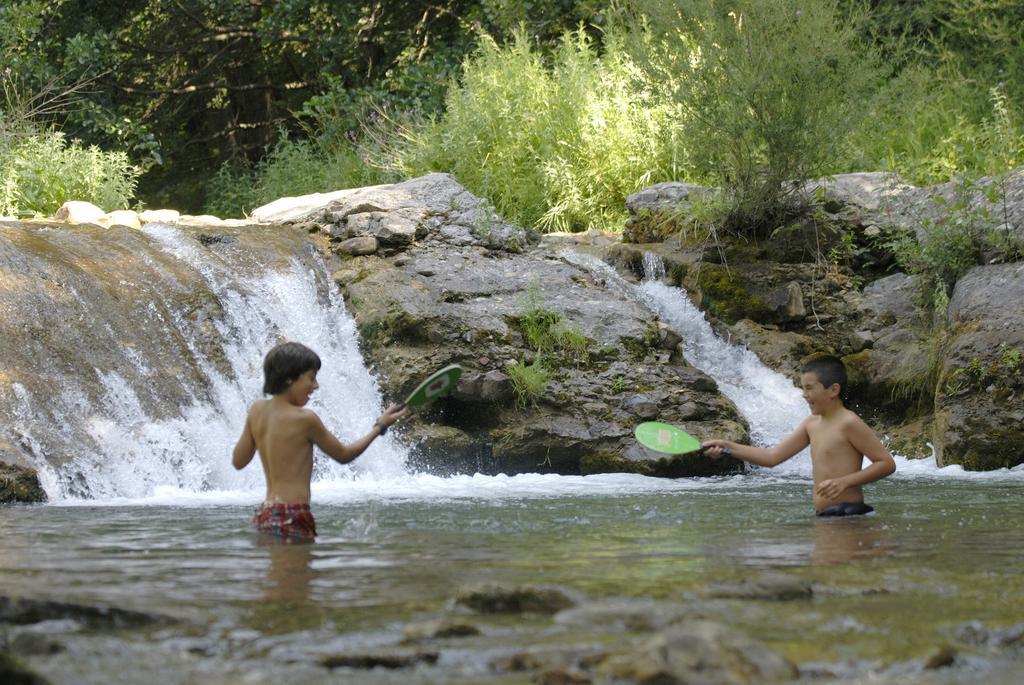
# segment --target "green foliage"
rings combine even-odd
[[[687,162],[698,177],[708,178],[725,189],[732,203],[731,227],[745,233],[765,234],[793,211],[793,182],[819,176],[835,166],[845,154],[844,141],[861,113],[860,102],[881,76],[872,50],[861,42],[855,21],[843,17],[833,1],[767,0],[749,3],[713,0],[661,2],[641,3],[652,27],[644,49],[652,79],[664,85],[680,105],[678,126],[688,143]]]
[[[912,183],[930,184],[948,181],[960,175],[980,176],[1000,174],[1024,163],[1024,122],[1020,105],[1012,103],[1001,86],[989,86],[965,75],[956,67],[913,64],[879,90],[867,105],[871,115],[851,139],[858,152],[853,154],[843,170],[882,168],[895,170]]]
[[[119,152],[103,152],[96,148],[85,148],[76,142],[68,143],[60,132],[41,132],[0,140],[0,214],[17,215],[32,214],[51,215],[67,200],[81,200],[91,202],[107,211],[128,207],[133,195],[138,171],[130,164],[126,155]]]
[[[515,362],[507,368],[517,400],[517,406],[524,408],[529,404],[535,404],[538,399],[543,396],[551,379],[550,375],[541,361],[538,359],[528,365],[523,362]]]
[[[1007,232],[999,229],[1000,215],[993,211],[1006,202],[1005,191],[998,180],[984,188],[971,179],[961,179],[953,196],[934,195],[933,199],[944,209],[944,215],[937,219],[927,218],[923,220],[920,236],[907,235],[899,238],[890,244],[898,262],[906,271],[924,276],[934,295],[935,310],[941,312],[958,278],[975,266],[986,262],[986,255],[1009,253],[1010,258],[1019,258],[1024,246],[1016,245]]]
[[[537,358],[585,368],[590,362],[590,341],[579,327],[567,325],[558,313],[545,308],[540,283],[535,280],[529,286],[523,300],[523,313],[516,318],[516,322],[528,347],[537,353]]]
[[[669,108],[643,84],[617,33],[605,35],[604,53],[599,57],[593,41],[583,30],[567,34],[551,58],[550,67],[527,33],[518,30],[509,46],[501,46],[488,36],[482,37],[477,51],[465,62],[461,80],[450,88],[443,117],[402,131],[395,137],[384,163],[409,176],[438,170],[452,172],[470,191],[488,198],[505,218],[518,224],[548,230],[582,230],[592,226],[619,227],[625,218],[624,201],[626,195],[652,183],[674,177],[674,137]]]

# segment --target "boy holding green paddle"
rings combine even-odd
[[[304,408],[313,392],[319,387],[316,377],[322,363],[316,352],[299,343],[287,342],[271,348],[264,360],[264,391],[271,398],[256,400],[249,410],[242,433],[233,450],[232,463],[237,470],[244,468],[258,451],[265,476],[267,489],[265,500],[254,516],[253,523],[260,532],[269,533],[289,541],[314,539],[316,532],[315,522],[309,507],[314,445],[338,463],[349,463],[363,453],[372,442],[407,412],[406,405],[392,405],[378,418],[370,432],[358,440],[346,445],[339,441],[326,427],[315,412]]]
[[[810,445],[814,486],[813,503],[818,516],[846,516],[871,514],[874,508],[864,503],[862,486],[891,475],[897,469],[892,456],[866,422],[844,406],[847,372],[842,360],[832,356],[823,356],[812,360],[803,366],[800,379],[804,397],[812,413],[791,434],[778,444],[769,448],[750,446],[726,440],[710,440],[703,443],[704,452],[712,457],[731,456],[757,465],[771,467],[783,462]],[[865,468],[861,468],[865,457],[872,463]]]

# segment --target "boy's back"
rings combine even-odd
[[[309,504],[310,499],[310,484],[313,462],[313,443],[309,440],[312,412],[284,401],[278,401],[279,395],[274,398],[255,401],[250,410],[248,419],[253,439],[265,473],[267,489],[265,503]]]

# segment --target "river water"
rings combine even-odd
[[[867,489],[878,515],[850,520],[819,520],[812,517],[808,455],[799,455],[778,468],[722,478],[667,480],[620,474],[580,477],[544,475],[435,477],[406,470],[403,445],[389,436],[349,467],[318,464],[312,497],[321,535],[315,545],[269,545],[247,527],[263,488],[256,465],[237,475],[226,464],[247,403],[257,396],[259,360],[279,335],[305,340],[326,359],[314,407],[342,438],[352,437],[381,410],[375,381],[359,359],[353,324],[321,265],[289,260],[276,270],[240,272],[195,249],[192,238],[166,226],[145,229],[154,248],[192,265],[226,304],[222,331],[249,331],[224,348],[230,372],[217,371],[195,346],[188,346],[214,391],[198,392],[178,417],[151,416],[136,396],[141,388],[105,369],[95,369],[107,395],[98,403],[66,402],[90,428],[80,458],[58,467],[40,463],[50,504],[0,510],[0,594],[123,608],[173,619],[134,629],[92,629],[72,619],[0,628],[0,641],[42,635],[56,646],[28,652],[27,663],[55,683],[506,683],[531,682],[532,674],[501,666],[517,654],[566,663],[646,637],[628,621],[581,619],[570,611],[553,617],[475,615],[452,602],[460,591],[481,584],[558,586],[583,603],[612,603],[621,616],[676,606],[755,637],[797,663],[806,682],[934,684],[976,682],[1017,685],[1024,669],[1020,650],[977,638],[1024,622],[1024,530],[1021,526],[1024,469],[976,475],[898,456],[898,474]],[[608,283],[639,299],[683,334],[687,360],[714,377],[750,422],[754,439],[767,444],[792,429],[806,411],[792,382],[762,367],[753,355],[716,338],[682,292],[652,280],[636,287],[607,272]],[[790,601],[715,598],[714,586],[780,573],[810,583],[814,597]],[[337,654],[425,654],[438,659],[402,669],[324,668],[319,660]],[[472,625],[479,634],[402,642],[407,627],[440,617]],[[23,400],[15,429],[26,437],[41,423],[40,400],[24,387],[12,389]],[[948,668],[924,669],[926,659],[948,643],[957,654]],[[576,255],[570,260],[591,270],[604,268]]]

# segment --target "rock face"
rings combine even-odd
[[[1024,262],[974,268],[957,283],[948,310],[948,325],[950,336],[945,349],[936,395],[936,456],[940,464],[960,464],[969,469],[982,470],[1013,466],[1024,461],[1024,308]]]
[[[669,476],[714,474],[738,468],[736,462],[720,462],[692,454],[669,459],[638,446],[632,434],[637,423],[655,418],[680,425],[698,436],[724,435],[744,439],[748,430],[732,404],[718,393],[715,381],[682,361],[677,339],[667,335],[651,312],[607,286],[600,277],[559,257],[552,246],[537,247],[538,237],[502,221],[487,204],[467,192],[447,174],[433,174],[406,182],[332,194],[325,205],[299,198],[255,210],[254,219],[299,222],[330,237],[332,250],[344,260],[334,276],[358,325],[366,359],[377,370],[387,397],[402,400],[430,371],[457,362],[466,370],[452,395],[402,423],[416,466],[434,472],[555,472],[567,474],[620,471]],[[369,237],[379,242],[377,251],[351,249],[357,239],[370,246]]]

